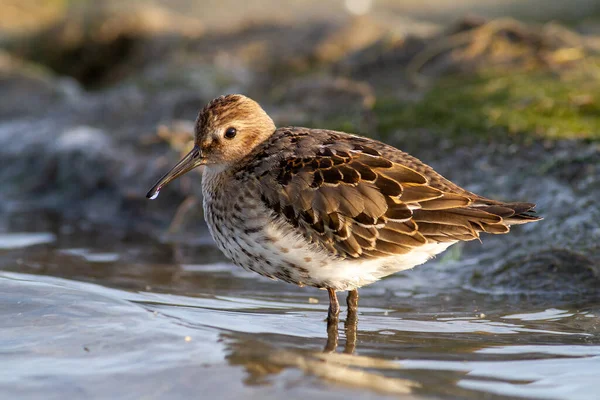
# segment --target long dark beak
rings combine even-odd
[[[150,199],[155,199],[158,195],[160,190],[166,185],[173,180],[199,166],[205,163],[202,157],[200,148],[196,145],[187,155],[168,172],[153,186],[147,194],[146,197]]]

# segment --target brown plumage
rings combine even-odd
[[[337,290],[352,290],[395,272],[421,264],[453,243],[478,239],[481,233],[506,234],[510,226],[538,220],[532,203],[503,203],[474,194],[454,184],[417,159],[395,148],[375,140],[335,131],[294,127],[276,129],[274,123],[257,103],[241,95],[229,95],[213,100],[198,115],[194,150],[157,183],[147,196],[154,198],[165,184],[199,165],[204,165],[203,186],[205,215],[212,234],[220,249],[237,264],[266,276],[302,285],[310,285],[327,289],[333,299]],[[330,308],[330,314],[337,314],[337,300]]]
[[[238,177],[251,173],[260,181],[263,202],[277,214],[281,214],[289,223],[300,230],[307,239],[340,257],[369,258],[408,253],[414,248],[428,243],[478,239],[481,232],[496,234],[509,232],[509,225],[539,220],[533,211],[534,203],[501,203],[470,193],[447,180],[413,157],[385,144],[369,139],[327,130],[289,127],[276,130],[272,136],[253,151],[234,173]]]

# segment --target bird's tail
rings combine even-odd
[[[535,204],[533,203],[519,202],[504,203],[500,202],[494,202],[493,204],[485,203],[475,204],[476,207],[481,210],[502,217],[504,225],[514,225],[527,223],[541,220],[542,218],[538,216],[534,210]]]

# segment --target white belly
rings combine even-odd
[[[338,282],[331,286],[337,290],[350,290],[364,286],[374,282],[384,277],[400,271],[406,270],[422,264],[436,255],[442,252],[455,243],[425,244],[409,254],[391,256],[383,258],[360,261],[354,260],[343,260],[332,263],[326,268],[319,271],[314,271],[313,277],[317,279],[322,279],[331,282]]]

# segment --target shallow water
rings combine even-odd
[[[128,238],[113,239],[109,234],[74,233],[67,229],[62,232],[4,233],[0,237],[0,361],[5,368],[0,369],[1,398],[116,398],[147,399],[173,397],[218,398],[345,398],[357,396],[368,398],[507,398],[590,399],[600,391],[600,308],[595,305],[570,304],[493,295],[474,290],[447,277],[456,276],[461,266],[456,263],[431,263],[362,289],[357,328],[340,320],[338,339],[326,330],[327,295],[322,291],[269,281],[231,265],[222,258],[205,235],[194,244],[172,245]]]

